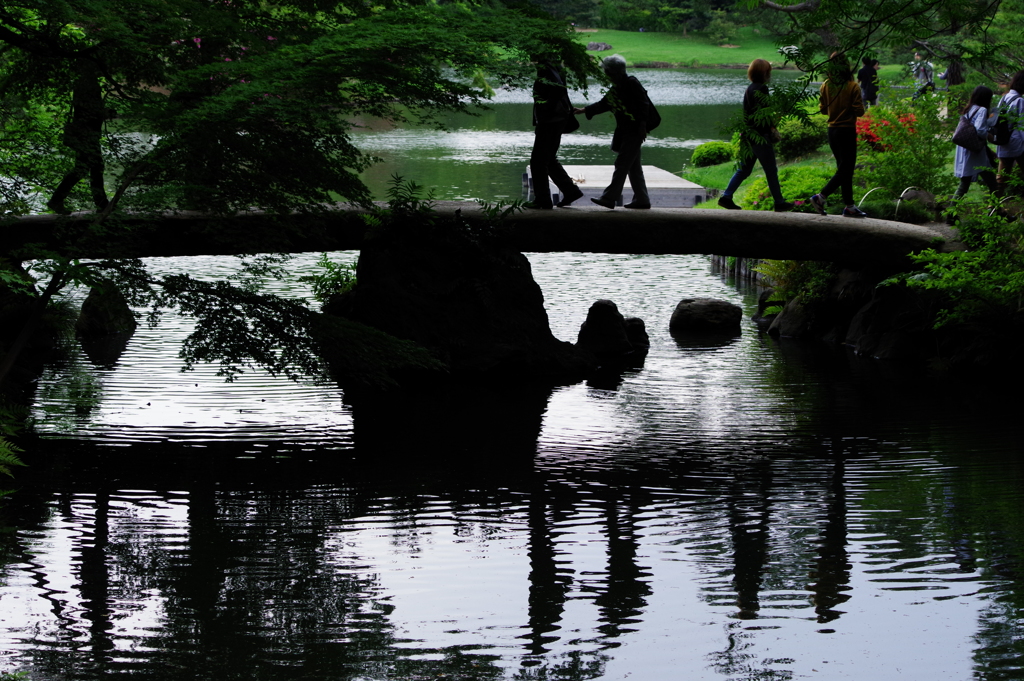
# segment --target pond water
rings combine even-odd
[[[986,386],[944,382],[921,371],[855,358],[832,348],[772,341],[747,322],[740,337],[719,343],[676,341],[667,332],[668,315],[680,297],[722,297],[753,311],[755,295],[716,275],[701,256],[530,255],[557,337],[572,340],[590,302],[605,295],[648,322],[653,346],[645,366],[615,381],[522,393],[500,386],[351,406],[330,387],[294,386],[256,374],[226,385],[208,369],[181,375],[174,349],[189,324],[169,317],[157,329],[140,328],[117,365],[98,369],[82,359],[47,371],[34,412],[41,438],[31,446],[32,467],[17,474],[20,490],[6,505],[7,540],[0,576],[0,669],[29,668],[36,678],[97,679],[130,674],[141,678],[298,679],[562,679],[1021,678],[1024,510],[1016,405]],[[153,269],[224,273],[231,258],[154,260]],[[313,256],[298,259],[297,272],[313,266]]]
[[[752,315],[757,293],[719,275],[702,256],[634,256],[562,253],[529,255],[556,337],[573,340],[591,302],[606,297],[647,322],[653,346],[644,367],[610,380],[526,392],[499,385],[349,404],[333,386],[296,385],[255,372],[227,385],[208,366],[183,375],[176,354],[190,322],[167,315],[156,328],[140,327],[119,359],[90,362],[82,352],[42,376],[32,410],[38,438],[29,443],[29,468],[17,471],[18,491],[1,505],[0,570],[0,671],[27,670],[33,679],[299,679],[361,681],[448,679],[1021,679],[1024,654],[1024,497],[1017,399],[1001,385],[959,381],[914,368],[855,358],[839,348],[771,340],[746,321],[739,337],[719,342],[674,339],[666,331],[671,310],[685,296],[730,299]],[[230,257],[149,260],[152,270],[225,277],[238,266]],[[270,284],[281,294],[306,297],[309,292],[295,280]],[[294,259],[295,278],[312,269],[318,254]]]

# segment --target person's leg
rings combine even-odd
[[[753,145],[752,149],[755,156],[760,163],[765,173],[767,183],[771,194],[777,207],[785,203],[781,190],[778,174],[777,164],[773,145],[769,144],[763,144],[761,145]]]
[[[531,175],[533,180],[534,196],[534,204],[539,207],[546,208],[554,207],[548,181],[549,173],[552,169],[552,163],[557,164],[555,157],[560,142],[561,130],[564,124],[540,123],[535,127],[535,138],[530,160]]]
[[[968,191],[973,180],[973,176],[960,177],[960,183],[952,198],[955,200],[963,197]]]
[[[1007,177],[1008,190],[1015,195],[1019,196],[1024,194],[1024,156],[1019,156],[1008,160]]]
[[[837,170],[819,194],[825,198],[836,190],[840,188],[845,205],[853,205],[852,181],[856,163],[856,132],[854,128],[828,128],[828,135],[829,145],[837,164]]]
[[[630,206],[638,208],[650,207],[651,203],[647,188],[642,166],[642,142],[638,147],[634,160],[629,169],[628,176],[631,187],[633,191],[633,197]]]
[[[998,189],[996,194],[1000,197],[1005,196],[1007,184],[1007,174],[1011,166],[1012,168],[1012,159],[1004,158],[998,158],[997,175],[997,183]]]
[[[854,203],[853,194],[853,181],[856,165],[856,128],[842,128],[839,137],[839,147],[841,151],[841,158],[837,155],[837,173],[840,177],[839,184],[844,204],[851,207]]]
[[[628,135],[623,135],[615,162],[611,182],[602,193],[600,199],[607,203],[614,203],[619,200],[627,177],[635,159],[639,157],[641,144],[639,139]]]
[[[547,163],[547,174],[558,188],[563,198],[581,193],[576,185],[569,176],[557,158],[557,153],[560,147],[561,138],[565,125],[565,120],[546,124],[551,126],[550,139],[548,146],[550,153]]]
[[[830,149],[837,163],[837,170],[818,194],[826,198],[839,188],[842,180],[842,176],[840,172],[842,156],[846,153],[841,134],[841,128],[828,128],[827,132],[827,136]]]
[[[993,195],[998,195],[999,191],[998,183],[995,174],[990,170],[986,170],[979,172],[979,177],[984,184]]]
[[[738,168],[730,180],[722,195],[724,197],[732,197],[738,189],[741,184],[749,177],[757,160],[756,154],[751,153],[748,157],[742,158]]]

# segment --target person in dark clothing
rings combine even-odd
[[[541,59],[537,65],[537,77],[533,86],[533,124],[535,128],[535,138],[530,160],[530,167],[533,180],[534,198],[533,207],[544,209],[554,208],[548,181],[549,176],[558,188],[562,197],[557,206],[563,207],[582,197],[583,193],[572,180],[557,159],[562,134],[576,130],[579,126],[569,99],[568,92],[561,74],[552,61]]]
[[[840,190],[845,207],[842,212],[843,217],[866,217],[866,213],[853,203],[853,178],[856,165],[857,149],[856,118],[865,114],[860,88],[853,79],[852,70],[845,56],[840,53],[833,53],[826,68],[827,77],[819,89],[819,111],[828,116],[828,142],[837,164],[837,170],[821,191],[810,198],[810,203],[819,214],[826,215],[827,197],[836,190]]]
[[[770,191],[773,197],[775,212],[784,212],[792,209],[795,204],[784,201],[778,177],[777,164],[773,145],[775,132],[772,121],[765,117],[766,113],[757,114],[769,105],[769,92],[768,85],[771,75],[771,64],[763,59],[756,59],[749,65],[747,75],[751,83],[746,90],[743,100],[743,111],[746,128],[741,137],[741,163],[718,202],[720,206],[729,209],[740,209],[732,197],[743,181],[749,177],[756,162],[760,161]]]
[[[614,208],[621,195],[627,176],[633,191],[633,201],[624,207],[636,209],[649,209],[651,204],[646,185],[641,160],[641,147],[648,133],[648,99],[646,91],[637,78],[627,75],[625,58],[618,54],[603,58],[601,66],[614,85],[601,100],[584,108],[575,108],[575,113],[584,113],[589,121],[596,114],[613,111],[616,123],[611,146],[612,151],[617,153],[611,182],[600,197],[590,199],[595,203],[607,208]]]
[[[858,71],[857,78],[860,84],[861,89],[862,101],[865,107],[877,105],[877,100],[879,88],[878,71],[881,67],[879,60],[868,57],[863,58],[863,67]]]

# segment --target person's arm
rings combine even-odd
[[[599,101],[582,108],[578,107],[574,109],[574,113],[580,113],[584,114],[589,121],[593,116],[610,111],[611,107],[607,99],[607,95]]]
[[[975,106],[970,115],[970,120],[979,135],[984,138],[987,134],[990,126],[988,111],[983,107],[979,106]]]

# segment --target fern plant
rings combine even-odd
[[[331,260],[327,253],[322,254],[316,265],[321,269],[317,274],[299,277],[299,281],[310,284],[314,298],[323,305],[331,296],[342,294],[352,289],[356,283],[356,262],[338,263]]]

